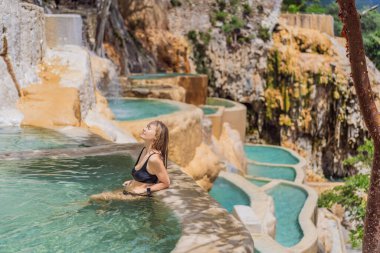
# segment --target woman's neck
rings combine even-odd
[[[153,150],[152,145],[153,147],[153,142],[149,141],[145,141],[145,145],[144,146],[147,152],[148,153],[152,151]]]

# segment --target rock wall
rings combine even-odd
[[[151,78],[147,74],[145,78],[135,78],[131,76],[127,79],[121,77],[120,94],[123,96],[128,97],[151,98],[159,98],[168,99],[195,105],[203,105],[206,103],[207,93],[208,79],[206,75],[188,75],[172,76]]]
[[[310,167],[315,171],[322,171],[326,177],[342,177],[355,173],[355,168],[343,166],[343,160],[356,153],[356,148],[363,143],[364,139],[368,135],[362,119],[350,74],[350,66],[346,54],[345,48],[337,39],[314,30],[279,25],[273,35],[274,44],[268,57],[267,78],[267,84],[264,92],[265,102],[257,101],[252,104],[250,112],[250,126],[259,132],[260,137],[271,143],[280,144],[293,149],[304,155],[309,162]],[[380,72],[369,63],[369,76],[375,93],[379,94],[380,84]]]
[[[191,33],[199,35],[193,40],[191,57],[192,63],[191,72],[203,71],[209,75],[209,96],[218,96],[232,99],[236,101],[248,103],[260,97],[262,92],[259,87],[263,87],[263,75],[266,65],[267,52],[270,46],[270,37],[268,37],[277,21],[282,0],[270,1],[241,1],[234,14],[232,10],[237,8],[226,9],[222,12],[231,12],[230,18],[244,19],[246,23],[243,27],[238,29],[231,39],[224,31],[228,28],[228,24],[224,24],[219,21],[212,21],[211,17],[221,12],[217,7],[215,1],[209,1],[193,0],[191,1],[181,1],[181,6],[171,8],[168,12],[169,26],[169,31],[175,34],[188,37]],[[247,10],[240,10],[245,3],[246,9],[250,8],[250,15],[240,14]]]
[[[280,22],[289,26],[304,28],[310,29],[317,30],[323,33],[325,33],[331,36],[334,36],[334,21],[333,16],[329,15],[319,14],[304,14],[296,13],[298,14],[283,13],[279,18],[283,20]]]
[[[0,97],[2,98],[0,102],[0,125],[18,125],[22,119],[22,115],[16,108],[16,103],[19,96],[16,86],[25,87],[32,82],[36,82],[38,78],[36,73],[37,65],[41,60],[45,53],[44,17],[43,13],[43,9],[31,4],[21,3],[16,0],[0,0],[0,74]]]
[[[48,50],[38,71],[42,82],[35,83],[23,89],[24,96],[20,98],[19,104],[18,104],[24,115],[23,124],[44,127],[75,126],[80,126],[87,113],[96,105],[95,92],[95,85],[92,77],[89,52],[77,46],[66,46],[52,50]]]

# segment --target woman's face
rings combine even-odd
[[[156,137],[155,138],[156,132],[156,128],[157,128],[155,124],[149,124],[145,127],[144,127],[140,136],[143,140],[154,141]]]

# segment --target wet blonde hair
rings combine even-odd
[[[160,151],[161,153],[162,158],[166,167],[167,167],[168,153],[169,132],[165,124],[161,121],[156,120],[149,123],[148,125],[155,125],[156,127],[156,133],[155,135],[156,139],[153,143],[152,148]]]

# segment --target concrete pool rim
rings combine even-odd
[[[114,99],[121,100],[144,100],[160,102],[169,104],[177,107],[179,109],[175,111],[170,113],[158,115],[159,116],[148,117],[139,119],[129,120],[121,120],[113,119],[114,121],[119,122],[132,122],[130,123],[146,120],[153,120],[158,118],[162,118],[171,117],[185,112],[197,110],[201,111],[201,109],[196,106],[189,104],[172,100],[167,99],[147,98],[126,97],[107,97],[107,102],[110,98],[110,100]]]
[[[251,208],[260,215],[264,212],[269,211],[264,208],[263,210],[257,209],[264,206],[259,202],[271,198],[267,191],[281,184],[284,184],[299,189],[307,194],[307,197],[297,219],[304,235],[300,241],[295,245],[289,248],[281,245],[268,235],[259,233],[253,233],[252,236],[254,239],[256,247],[261,253],[273,253],[274,248],[277,253],[286,252],[309,253],[316,252],[317,242],[317,230],[315,226],[318,195],[312,188],[305,185],[284,180],[279,180],[275,179],[271,180],[266,184],[260,187],[256,186],[241,176],[237,174],[226,172],[221,172],[220,176],[234,184],[245,192],[251,198]]]
[[[271,167],[285,167],[294,169],[296,173],[296,176],[294,182],[297,183],[301,184],[304,182],[305,178],[305,174],[304,169],[306,168],[307,164],[306,160],[295,152],[295,151],[279,146],[271,145],[259,144],[245,143],[244,146],[251,146],[266,147],[278,149],[282,150],[290,154],[294,157],[300,161],[296,164],[283,164],[271,163],[259,162],[255,160],[249,159],[247,157],[248,163],[249,163],[257,165],[261,165]],[[259,178],[266,179],[271,181],[275,179],[273,179],[262,177]],[[248,177],[254,179],[252,178],[254,177],[250,176]]]

